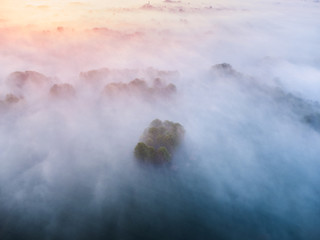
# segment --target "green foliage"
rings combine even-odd
[[[157,156],[161,163],[162,162],[169,162],[171,157],[166,147],[161,147],[159,148],[158,148],[157,152]]]
[[[170,162],[172,154],[176,148],[180,143],[184,135],[184,130],[181,124],[168,121],[163,122],[158,119],[154,119],[151,123],[149,127],[144,132],[141,138],[141,142],[138,143],[135,148],[135,157],[140,160],[145,162],[156,163],[163,163]]]
[[[139,159],[145,160],[148,154],[148,147],[145,143],[141,142],[139,142],[136,146],[134,152],[136,157]]]
[[[158,128],[162,126],[162,124],[161,120],[157,119],[156,119],[152,121],[150,125],[152,127],[154,127]]]
[[[156,152],[154,148],[145,144],[146,143],[140,142],[137,145],[136,144],[135,151],[134,151],[136,158],[140,159],[144,161],[149,161],[154,158],[155,158],[156,154]]]

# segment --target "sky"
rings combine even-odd
[[[95,24],[114,24],[115,19],[118,19],[118,15],[122,13],[121,9],[125,8],[125,18],[133,18],[133,14],[130,14],[129,12],[142,6],[148,3],[147,1],[127,1],[123,0],[114,2],[115,1],[61,1],[47,0],[43,1],[39,0],[31,1],[11,1],[3,0],[1,6],[1,14],[4,20],[8,21],[8,24],[21,25],[19,24],[28,25],[40,25],[41,27],[52,26],[55,24],[62,25],[60,24],[72,26],[76,28],[82,28],[84,23],[85,26],[92,26]],[[161,1],[155,1],[151,4],[161,4]]]
[[[199,1],[159,1],[161,0],[151,1],[138,0],[132,1],[127,0],[113,1],[101,1],[97,0],[89,1],[67,1],[45,0],[23,1],[15,0],[11,1],[7,0],[2,0],[0,10],[2,23],[6,26],[42,27],[43,28],[64,25],[78,29],[82,29],[88,27],[111,25],[120,28],[131,23],[137,23],[144,24],[149,21],[154,17],[158,18],[168,17],[165,15],[159,16],[159,14],[147,14],[146,11],[140,11],[142,6],[148,4],[153,6],[155,10],[162,11],[169,11],[175,9],[177,14],[179,9],[184,10],[190,13],[197,8],[203,8],[213,7],[217,9],[230,8],[240,8],[243,10],[251,6],[250,1],[239,2],[232,0],[225,1],[219,0],[213,2],[209,0]],[[195,12],[199,14],[199,9]],[[261,1],[262,5],[265,2]]]

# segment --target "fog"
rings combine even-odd
[[[62,17],[55,12],[64,6],[47,1],[47,24],[39,23],[42,15],[33,15],[29,5],[24,22],[17,23],[16,14],[24,10],[25,5],[15,9],[7,1],[0,13],[11,8],[12,14],[3,14],[0,21],[0,239],[247,239],[319,239],[320,204],[319,177],[320,133],[320,61],[319,42],[320,6],[318,1],[244,1],[240,3],[230,0],[226,1],[160,1],[110,4],[78,2],[69,3],[64,11],[78,9],[72,16]],[[180,123],[185,130],[185,137],[167,166],[155,166],[141,163],[134,157],[134,149],[144,131],[154,119],[167,120]]]

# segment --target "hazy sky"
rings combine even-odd
[[[139,8],[150,2],[151,5],[159,8],[164,7],[168,9],[189,8],[204,7],[208,7],[213,5],[218,8],[221,4],[225,5],[227,3],[220,1],[210,1],[206,0],[202,1],[174,1],[168,2],[157,0],[151,1],[139,0],[101,1],[97,0],[91,1],[66,1],[44,0],[35,0],[31,1],[21,0],[1,0],[0,15],[1,25],[10,26],[12,25],[17,26],[30,26],[51,27],[58,25],[72,26],[74,28],[78,28],[99,25],[111,25],[117,23],[119,26],[119,19],[125,19],[136,22],[141,20],[141,16],[135,19],[135,13],[139,12]],[[148,14],[144,14],[145,18],[147,20]],[[156,15],[154,12],[152,15]],[[229,1],[230,3],[234,1]]]

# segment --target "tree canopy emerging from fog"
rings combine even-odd
[[[104,91],[105,95],[111,97],[117,96],[122,93],[126,96],[136,96],[145,97],[150,100],[152,98],[162,97],[169,98],[173,96],[177,91],[176,87],[173,83],[166,84],[159,78],[155,78],[152,86],[148,86],[147,82],[141,79],[137,78],[128,83],[118,82],[114,82],[110,83],[105,86]]]
[[[76,95],[76,92],[74,88],[71,84],[65,83],[63,84],[55,84],[51,87],[50,92],[51,96],[63,98],[68,98],[72,97]]]
[[[168,121],[163,121],[156,119],[151,122],[150,126],[146,129],[141,137],[141,141],[137,144],[134,151],[135,157],[143,162],[157,164],[169,163],[175,150],[180,144],[185,132],[184,128],[181,124]]]

